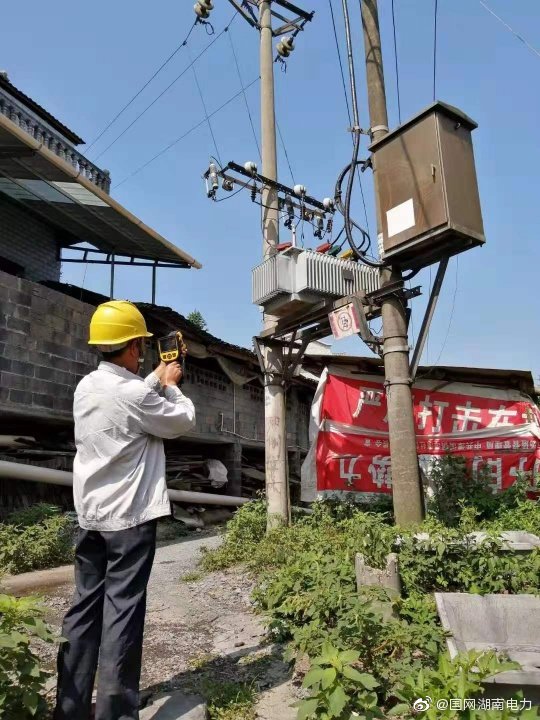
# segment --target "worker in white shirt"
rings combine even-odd
[[[87,720],[91,719],[92,695],[99,654],[99,675],[94,720],[138,720],[139,688],[147,585],[154,557],[157,518],[170,515],[170,504],[166,488],[163,438],[173,439],[189,431],[195,424],[195,406],[177,387],[182,373],[178,363],[162,364],[144,380],[138,374],[149,332],[142,315],[134,304],[124,301],[111,301],[98,306],[91,320],[89,344],[97,347],[104,356],[98,368],[80,381],[74,396],[75,441],[77,450],[73,470],[74,499],[80,527],[75,558],[76,591],[73,605],[65,617],[62,634],[67,641],[61,645],[58,658],[58,682],[55,720]]]

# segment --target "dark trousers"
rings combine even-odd
[[[61,636],[67,640],[61,645],[58,657],[58,678],[57,701],[54,720],[86,720],[90,718],[93,687],[99,658],[98,683],[95,720],[138,720],[139,691],[144,623],[146,607],[146,589],[154,558],[156,537],[156,520],[129,529],[112,532],[104,532],[80,530],[76,551],[75,568],[76,589],[73,605],[65,617]]]

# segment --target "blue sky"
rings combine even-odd
[[[540,59],[523,45],[475,0],[439,0],[437,71],[437,97],[464,110],[479,123],[474,142],[487,245],[471,251],[451,261],[423,360],[447,364],[532,369],[536,376],[540,371],[540,342],[538,330],[539,206],[540,144],[538,140]],[[117,184],[205,116],[192,72],[188,72],[112,147],[95,161],[112,172],[114,196],[128,209],[203,263],[203,271],[160,270],[157,301],[186,314],[197,307],[204,315],[213,334],[246,346],[259,327],[260,313],[251,303],[251,268],[261,260],[259,211],[244,193],[217,205],[207,201],[201,176],[215,150],[206,124],[116,190]],[[5,6],[0,31],[1,64],[13,83],[53,113],[90,143],[184,37],[193,21],[192,2],[161,0],[150,5],[122,0],[81,3],[56,0],[53,11],[34,0]],[[298,40],[285,74],[276,67],[277,114],[296,180],[306,185],[313,196],[331,195],[337,173],[350,159],[350,137],[327,0],[314,0],[302,6],[317,13]],[[412,116],[432,101],[434,0],[395,0],[402,119]],[[210,113],[241,89],[227,35],[222,36],[195,66]],[[174,78],[210,40],[203,27],[196,27],[188,43],[87,155],[93,160]],[[241,96],[212,119],[222,161],[259,159]],[[540,47],[540,6],[537,0],[487,0],[488,5],[535,47]],[[245,85],[258,76],[258,34],[238,17],[230,28]],[[390,125],[398,125],[390,0],[379,0]],[[151,289],[150,270],[117,270],[116,296],[149,302]],[[361,124],[368,125],[358,3],[351,1],[356,42]],[[102,268],[89,266],[84,281],[87,288],[108,293],[108,276]],[[424,288],[424,297],[413,301],[414,331],[418,331],[430,282],[429,270],[415,278]],[[219,33],[233,14],[227,0],[215,0],[211,21]],[[358,339],[337,342],[336,351],[370,354]],[[84,267],[71,265],[64,268],[64,281],[82,284]],[[259,124],[258,84],[246,92],[258,131]],[[375,226],[371,178],[366,174],[365,187],[372,233]],[[288,184],[291,177],[280,147],[280,178]],[[358,192],[355,215],[364,216]],[[339,22],[341,2],[333,0]]]

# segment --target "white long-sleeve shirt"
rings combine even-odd
[[[97,370],[84,377],[77,386],[74,397],[75,442],[77,450],[73,468],[73,482],[74,500],[80,526],[88,530],[115,531],[135,526],[156,518],[171,514],[165,479],[165,457],[162,438],[173,439],[189,431],[195,425],[195,410],[193,404],[176,386],[163,387],[154,372],[144,379],[113,363],[101,362]]]

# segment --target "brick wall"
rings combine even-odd
[[[223,427],[226,431],[235,432],[248,438],[262,440],[264,436],[264,424],[263,403],[244,388],[235,386],[214,359],[202,361],[188,358],[186,365],[186,379],[183,389],[194,403],[197,411],[197,422],[195,432],[206,434],[217,434],[221,427],[221,417],[223,413]],[[232,420],[236,410],[236,426]]]
[[[28,411],[32,414],[66,419],[71,418],[73,391],[80,378],[95,368],[97,363],[97,355],[88,349],[87,338],[89,319],[95,308],[77,300],[50,289],[0,271],[0,407],[6,410]]]
[[[95,308],[56,291],[0,271],[0,409],[23,411],[31,415],[71,419],[73,391],[80,378],[97,367],[98,356],[87,347],[88,324]],[[184,391],[194,402],[197,412],[197,423],[194,433],[234,442],[233,432],[249,440],[264,441],[264,394],[262,385],[257,381],[236,388],[214,359],[201,360],[188,357]],[[289,392],[287,427],[288,445],[307,448],[309,398],[293,387]],[[222,413],[225,433],[220,435]],[[151,357],[145,371],[151,371]]]
[[[47,280],[60,280],[60,264],[57,259],[58,253],[55,231],[52,227],[33,216],[23,207],[5,197],[0,192],[0,256],[23,267],[25,278],[36,281]]]
[[[264,441],[264,389],[260,382],[255,381],[243,386],[234,386],[215,360],[199,361],[188,357],[186,368],[186,381],[182,389],[194,402],[197,412],[197,421],[196,432],[207,434],[219,431],[221,424],[221,414],[223,414],[223,427],[227,435],[234,431],[238,435],[249,440]],[[312,393],[293,387],[288,390],[287,415],[287,442],[289,446],[308,448],[309,415]],[[231,440],[235,437],[230,435]]]

